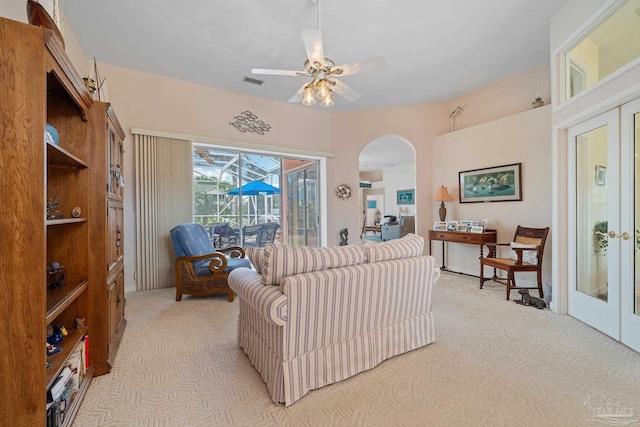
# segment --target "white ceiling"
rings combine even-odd
[[[388,68],[377,72],[342,77],[342,81],[363,95],[353,104],[337,96],[331,111],[346,111],[448,100],[549,61],[549,38],[550,18],[567,0],[325,0],[322,4],[322,26],[325,54],[341,64],[381,55],[387,56]],[[268,68],[301,70],[306,57],[300,33],[305,28],[318,29],[317,5],[310,0],[200,0],[180,1],[158,0],[65,0],[63,13],[77,36],[87,56],[102,62],[269,99],[286,102],[305,81],[305,77],[253,76],[250,68]],[[258,86],[243,82],[244,75],[263,79],[264,85]],[[303,108],[325,108],[318,105]]]

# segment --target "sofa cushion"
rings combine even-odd
[[[424,249],[424,238],[415,234],[411,233],[399,239],[395,239],[390,241],[363,245],[364,250],[367,252],[367,262],[371,263],[375,262],[398,259],[417,256],[421,256]]]
[[[283,277],[321,270],[361,264],[366,262],[365,252],[362,246],[353,245],[349,246],[319,247],[301,247],[284,244],[267,244],[264,251],[262,269],[263,285],[279,285]]]
[[[264,257],[265,247],[245,247],[244,249],[247,257],[250,261],[257,273],[262,273],[262,268]]]

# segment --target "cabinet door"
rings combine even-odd
[[[121,324],[121,321],[124,317],[125,312],[125,308],[124,281],[125,283],[124,269],[121,269],[118,273],[116,277],[116,285],[117,289],[116,302],[116,330],[119,335],[121,332],[119,328]]]
[[[117,282],[117,277],[113,277],[115,278],[109,283],[107,285],[108,305],[109,309],[108,322],[107,343],[110,344],[115,336],[118,321],[117,312],[118,291]]]
[[[107,264],[109,272],[112,272],[118,265],[122,263],[124,255],[124,249],[123,245],[124,239],[124,232],[123,219],[124,221],[123,207],[122,203],[112,200],[108,200],[108,237],[107,242],[108,246],[107,250],[108,260]]]
[[[123,141],[119,134],[117,133],[111,120],[108,120],[107,129],[109,157],[109,168],[108,191],[111,198],[122,200],[124,187],[123,162],[123,154],[124,150],[123,145]]]

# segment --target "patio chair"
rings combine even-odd
[[[276,222],[270,222],[261,224],[243,227],[242,238],[242,247],[263,247],[265,244],[274,242],[276,233],[280,225]]]
[[[234,293],[228,285],[227,280],[229,273],[234,269],[240,267],[252,268],[249,260],[245,258],[245,253],[243,249],[237,246],[220,249],[215,248],[206,230],[202,225],[193,223],[177,225],[170,231],[177,259],[175,263],[176,277],[176,301],[180,301],[183,294],[199,296],[221,293],[227,293],[229,302],[234,301]]]

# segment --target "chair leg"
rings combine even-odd
[[[181,301],[181,297],[182,295],[177,289],[176,291],[176,301]]]
[[[229,290],[228,293],[228,302],[233,302],[234,300],[234,292],[233,290]]]
[[[539,293],[539,297],[542,298],[544,297],[542,285],[541,270],[538,270],[537,274],[538,288]]]
[[[515,286],[514,281],[513,273],[512,272],[508,272],[507,275],[506,288],[506,300],[508,300],[510,299],[510,295],[511,287],[514,286]]]

